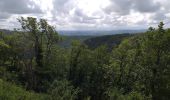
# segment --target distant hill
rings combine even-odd
[[[96,31],[92,30],[94,31],[58,31],[59,35],[62,37],[62,41],[57,44],[61,47],[68,48],[70,47],[73,40],[77,40],[87,45],[89,48],[94,49],[102,45],[104,45],[108,46],[110,50],[115,46],[119,44],[120,44],[121,41],[125,38],[127,38],[133,35],[134,34],[128,34],[131,33],[139,33],[144,31],[146,30],[122,30],[106,31]],[[0,31],[6,33],[6,34],[10,34],[14,32],[10,30],[0,29]]]
[[[93,49],[98,47],[102,45],[104,45],[108,46],[110,50],[115,46],[119,44],[124,38],[127,38],[133,35],[133,34],[142,33],[146,31],[147,30],[116,30],[104,31],[106,30],[102,31],[96,30],[97,31],[93,30],[92,31],[86,30],[88,31],[58,31],[59,35],[61,35],[63,37],[63,41],[59,42],[59,44],[61,47],[68,48],[71,46],[71,42],[74,40],[79,40],[80,42],[84,42],[89,48]]]
[[[135,33],[142,33],[147,31],[144,29],[140,29],[142,30],[86,30],[88,31],[84,30],[78,30],[72,31],[66,30],[62,31],[60,30],[58,31],[59,35],[66,36],[66,37],[69,36],[78,37],[85,36],[90,37],[88,36],[92,37],[91,36],[93,37],[96,36],[111,35],[117,34],[132,33],[130,34]],[[1,30],[0,28],[0,32],[3,32],[9,34],[15,31],[12,30],[2,29]]]
[[[5,34],[9,34],[13,33],[13,31],[4,29],[0,29],[0,32],[7,33]]]
[[[140,29],[142,30],[102,30],[104,31],[100,30],[92,30],[82,31],[84,30],[78,31],[80,30],[72,31],[59,31],[57,32],[61,35],[68,36],[96,36],[111,35],[117,34],[132,33],[142,33],[146,31],[145,29]]]
[[[71,45],[72,41],[77,40],[87,45],[90,49],[94,49],[102,45],[106,45],[109,49],[110,50],[114,47],[118,45],[123,39],[133,36],[135,34],[114,34],[116,35],[111,35],[95,36],[62,36],[62,41],[58,43],[58,45],[65,48],[69,48]]]
[[[92,38],[97,36],[65,36],[61,35],[62,39],[63,40],[59,42],[58,45],[65,48],[69,48],[71,45],[72,41],[77,40],[81,42],[83,42],[87,39]]]
[[[114,35],[108,35],[95,37],[85,40],[84,42],[89,48],[94,49],[102,45],[106,45],[109,49],[109,51],[111,51],[113,47],[118,46],[116,45],[120,44],[123,39],[128,38],[134,35],[135,34],[118,34]]]

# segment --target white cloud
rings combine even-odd
[[[165,21],[165,23],[168,23],[170,18],[170,5],[169,7],[170,1],[168,0],[13,0],[11,3],[11,0],[1,0],[0,3],[0,28],[12,28],[16,27],[17,20],[15,19],[18,17],[23,16],[27,17],[28,16],[32,16],[38,18],[44,18],[46,19],[59,30],[69,30],[73,29],[77,30],[84,29],[120,29],[127,28],[125,29],[140,28],[145,28],[149,26],[153,26],[159,23],[159,21]]]

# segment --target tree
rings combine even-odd
[[[164,24],[161,21],[159,25],[158,24],[158,29],[150,28],[149,29],[146,33],[136,36],[124,41],[120,44],[118,48],[113,51],[113,55],[111,65],[113,68],[114,78],[113,85],[119,90],[123,91],[123,94],[127,94],[133,91],[139,92],[145,94],[145,97],[152,97],[153,100],[168,100],[170,90],[168,85],[170,82],[168,78],[170,77],[169,71],[169,47],[170,35],[169,30],[165,30],[163,27]]]
[[[47,72],[49,67],[47,66],[50,59],[51,50],[52,46],[59,41],[58,33],[56,31],[54,27],[48,24],[46,20],[42,19],[38,22],[36,18],[32,18],[32,17],[25,18],[21,17],[21,18],[17,20],[19,21],[22,27],[21,32],[22,30],[25,39],[26,39],[32,44],[32,48],[34,48],[34,50],[29,52],[33,52],[33,56],[30,60],[29,66],[28,64],[29,69],[28,73],[30,73],[29,77],[30,76],[31,76],[30,79],[32,79],[28,86],[31,86],[30,89],[33,89],[37,91],[43,91],[47,90],[43,88],[45,88],[42,84],[46,83],[43,81],[50,79]],[[35,68],[32,67],[34,62],[34,57],[35,59]]]
[[[91,68],[91,72],[89,84],[90,88],[89,89],[89,93],[91,97],[92,100],[94,99],[95,100],[95,99],[100,100],[106,99],[106,95],[105,93],[110,86],[111,86],[111,82],[113,77],[112,76],[112,69],[109,65],[110,56],[108,50],[109,49],[105,46],[101,46],[97,48],[93,51],[93,60],[92,58],[93,63],[93,67]],[[97,92],[92,92],[95,91]]]
[[[65,80],[61,81],[54,81],[51,87],[51,91],[50,92],[52,99],[53,100],[73,100],[77,99],[77,94],[79,93],[79,89],[73,88],[75,87],[71,85],[69,81]]]
[[[148,31],[145,36],[143,47],[143,59],[146,59],[144,60],[143,61],[143,66],[145,67],[145,71],[149,72],[145,74],[148,75],[146,76],[150,75],[148,78],[146,83],[145,84],[149,89],[150,87],[150,92],[152,95],[152,99],[155,100],[160,100],[165,99],[163,100],[168,100],[169,96],[166,94],[170,93],[170,90],[168,86],[169,82],[168,77],[170,77],[169,68],[169,56],[170,48],[169,50],[170,44],[170,35],[169,31],[164,29],[163,26],[164,25],[163,22],[160,22],[160,23],[157,30]]]

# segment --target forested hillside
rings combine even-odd
[[[38,19],[30,17],[26,18],[21,17],[18,21],[20,22],[21,28],[14,31],[10,34],[5,34],[4,32],[0,32],[0,99],[5,100],[169,100],[170,98],[170,29],[165,29],[162,21],[156,28],[150,27],[147,32],[136,35],[129,35],[123,34],[113,38],[110,36],[106,36],[106,42],[102,43],[103,40],[95,41],[96,43],[90,41],[88,45],[77,40],[72,42],[71,47],[67,48],[63,48],[57,45],[63,40],[58,34],[58,33],[53,26],[49,25],[47,21],[43,19],[38,20]],[[108,53],[108,49],[111,46],[112,40],[119,44]],[[95,46],[99,44],[100,42],[100,46]]]
[[[106,47],[110,50],[108,51],[112,51],[113,47],[114,47],[118,46],[121,42],[122,41],[125,39],[126,39],[135,35],[136,34],[131,34],[126,33],[122,34],[118,34],[112,35],[107,35],[95,37],[90,38],[85,40],[84,42],[89,48],[94,49],[103,45],[108,46]]]
[[[82,35],[78,36],[69,36],[59,35],[62,39],[62,41],[59,41],[58,45],[61,47],[68,48],[72,47],[71,46],[71,43],[76,40],[77,41],[81,42],[82,43],[86,40],[97,36],[80,36]]]

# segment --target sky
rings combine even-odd
[[[51,25],[55,26],[57,30],[108,30],[131,29],[145,29],[149,27],[150,26],[156,27],[159,22],[163,20],[166,25],[166,27],[170,27],[170,0],[0,0],[0,29],[8,29],[19,28],[20,24],[17,22],[17,18],[20,18],[21,16],[26,17],[30,16],[34,17],[38,19],[43,18],[47,20]]]

